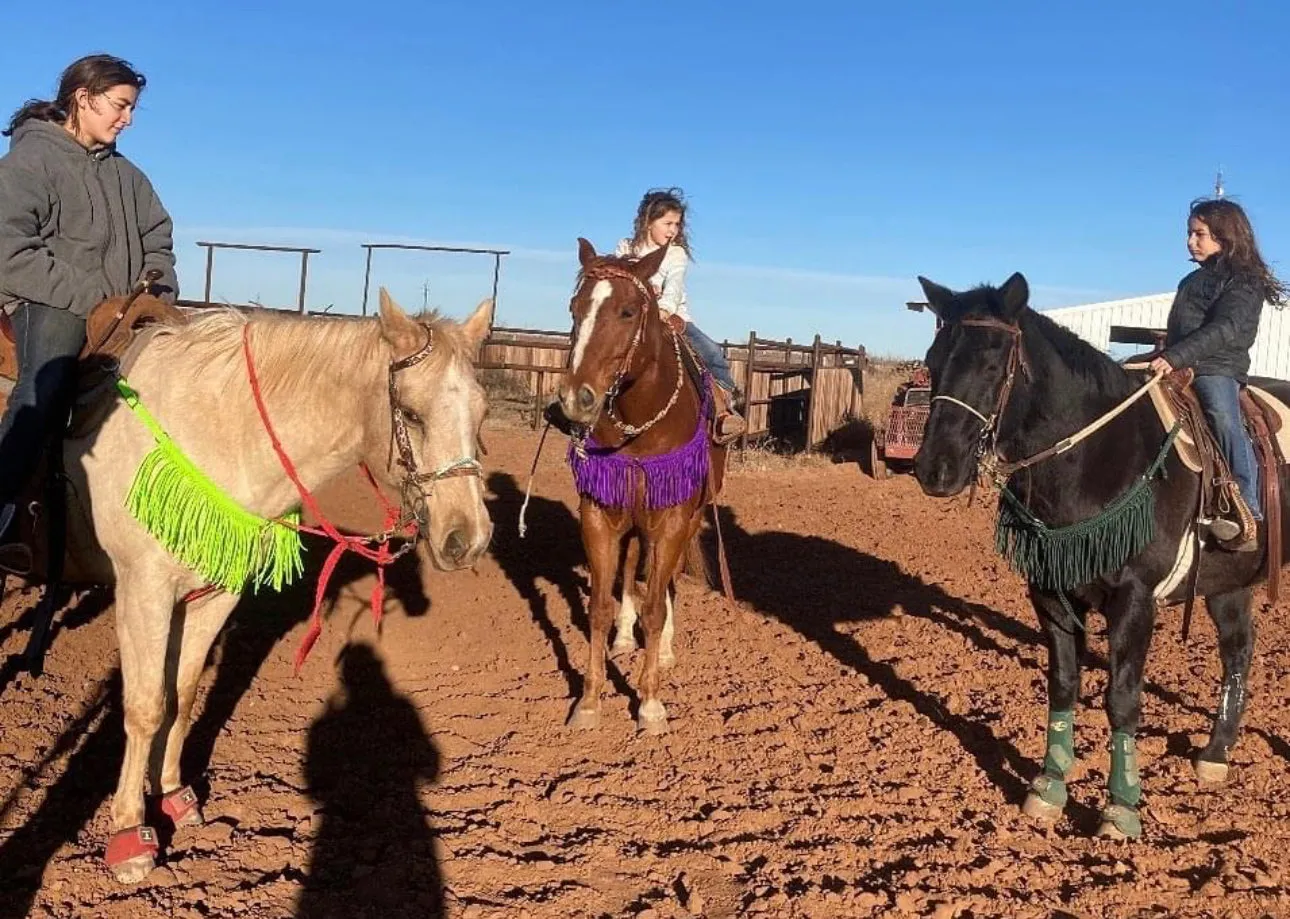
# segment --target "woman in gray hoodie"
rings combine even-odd
[[[12,518],[14,500],[26,483],[54,425],[64,420],[73,389],[77,357],[86,340],[86,316],[103,299],[126,294],[147,269],[160,269],[163,275],[153,292],[172,302],[177,293],[171,219],[144,173],[115,149],[118,135],[130,125],[145,78],[126,61],[107,55],[91,55],[75,61],[63,72],[54,101],[30,100],[15,113],[3,134],[11,138],[9,153],[0,159],[0,307],[10,314],[18,358],[18,378],[0,422],[0,539]]]

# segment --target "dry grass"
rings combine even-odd
[[[866,370],[864,377],[864,419],[874,428],[880,430],[885,427],[892,401],[900,387],[908,382],[914,371],[921,363],[914,361],[880,361],[874,360]]]

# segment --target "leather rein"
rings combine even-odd
[[[976,449],[976,465],[978,473],[982,468],[996,485],[1000,485],[1017,472],[1068,451],[1124,412],[1135,402],[1160,383],[1164,375],[1159,372],[1114,407],[1080,430],[1045,449],[1018,461],[1007,461],[998,452],[998,425],[1012,395],[1018,369],[1027,380],[1031,379],[1031,369],[1023,348],[1021,327],[1017,324],[987,317],[960,320],[957,325],[1002,331],[1012,339],[1005,365],[1005,376],[992,413],[988,416],[964,401],[949,395],[933,395],[931,402],[946,401],[962,408],[983,422]]]

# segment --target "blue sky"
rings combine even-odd
[[[715,3],[342,2],[88,4],[77,1],[50,8],[24,3],[6,11],[0,106],[10,111],[30,96],[50,97],[60,68],[80,54],[102,49],[130,58],[150,79],[141,110],[120,148],[146,169],[175,219],[183,294],[201,296],[203,262],[197,239],[313,246],[308,305],[356,313],[362,296],[362,242],[408,241],[510,248],[501,273],[500,324],[564,329],[580,234],[604,250],[628,232],[637,199],[648,186],[679,185],[689,194],[695,256],[689,287],[694,318],[712,335],[842,339],[884,354],[920,355],[930,341],[930,320],[902,306],[919,295],[918,273],[958,288],[1024,271],[1041,308],[1169,290],[1188,269],[1182,236],[1188,200],[1209,191],[1221,163],[1228,192],[1250,210],[1266,257],[1290,274],[1290,194],[1284,158],[1290,146],[1283,51],[1290,5],[1169,2],[1071,4],[922,2]],[[486,257],[378,253],[372,277],[409,307],[428,302],[460,316],[488,293],[493,265]],[[222,253],[216,257],[214,298],[289,305],[295,298],[298,264],[291,256]]]

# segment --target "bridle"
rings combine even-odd
[[[642,340],[646,321],[652,309],[656,314],[659,310],[658,298],[652,287],[624,268],[600,262],[585,269],[571,299],[575,299],[587,281],[600,281],[624,280],[633,284],[645,299],[645,308],[641,310],[628,350],[606,392],[605,401],[605,412],[614,427],[629,440],[639,436],[660,422],[675,405],[684,386],[685,371],[681,356],[680,336],[664,322],[664,328],[671,337],[677,365],[677,380],[669,400],[657,414],[641,425],[629,424],[615,416],[614,404],[626,380],[637,350]]]
[[[999,454],[997,444],[999,432],[998,426],[1012,394],[1018,369],[1027,380],[1031,379],[1031,369],[1023,349],[1020,325],[989,317],[959,320],[957,325],[995,330],[1006,333],[1011,339],[1005,365],[1005,375],[992,413],[988,416],[962,400],[948,395],[933,395],[931,402],[945,401],[961,407],[981,421],[982,425],[975,452],[974,486],[981,470],[997,485],[1001,485],[1016,472],[1066,452],[1117,417],[1158,384],[1164,375],[1159,372],[1114,407],[1075,433],[1062,439],[1046,449],[1018,461],[1008,461]]]
[[[404,471],[399,483],[400,503],[398,509],[391,507],[364,464],[364,469],[385,509],[386,522],[384,531],[361,539],[364,543],[386,543],[399,536],[411,536],[391,557],[396,558],[413,548],[428,523],[428,502],[438,481],[459,476],[482,476],[482,465],[473,457],[464,457],[450,462],[431,473],[420,472],[407,428],[407,413],[398,399],[397,374],[419,364],[433,352],[434,336],[432,326],[420,322],[426,333],[426,341],[420,349],[407,357],[391,360],[387,369],[391,422],[392,454],[397,448],[398,464]],[[251,388],[260,416],[281,463],[305,501],[317,513],[312,497],[300,479],[294,465],[282,446],[268,415],[250,346],[251,323],[243,327],[243,349]],[[337,538],[331,531],[325,534]],[[387,466],[393,467],[392,457]]]
[[[482,477],[482,465],[473,457],[462,457],[446,464],[433,472],[421,472],[411,445],[406,412],[398,399],[397,374],[418,365],[430,356],[434,347],[434,330],[428,323],[419,323],[426,331],[426,341],[418,351],[406,357],[390,361],[388,369],[388,387],[391,417],[391,433],[393,445],[398,451],[398,464],[404,471],[400,484],[401,512],[401,524],[417,523],[423,528],[428,522],[428,503],[436,483],[444,479],[465,476]],[[429,490],[423,487],[429,482]]]
[[[1019,469],[1039,461],[1038,455],[1018,463],[1009,463],[999,455],[997,446],[999,421],[1007,407],[1015,384],[1018,368],[1028,380],[1031,369],[1022,349],[1022,329],[1016,324],[988,317],[960,320],[957,324],[962,326],[990,329],[1003,332],[1011,337],[1005,365],[1005,374],[992,413],[987,416],[971,405],[953,396],[937,394],[930,402],[943,401],[959,406],[980,420],[982,425],[975,450],[976,468],[984,466],[993,480],[1005,479]]]
[[[418,351],[404,358],[391,360],[388,366],[388,388],[390,401],[392,441],[399,454],[398,461],[405,471],[400,484],[400,505],[396,509],[381,490],[366,463],[360,465],[384,511],[385,521],[382,532],[369,536],[343,534],[324,514],[315,497],[302,481],[298,471],[283,447],[270,418],[251,351],[250,336],[252,325],[248,322],[243,327],[243,349],[251,392],[263,424],[283,469],[300,494],[302,502],[318,521],[318,528],[295,524],[293,529],[331,539],[334,545],[322,567],[315,593],[315,600],[308,631],[302,640],[294,662],[297,673],[322,630],[321,611],[326,598],[326,587],[344,552],[353,552],[375,563],[378,571],[371,602],[374,619],[379,623],[384,606],[385,568],[415,548],[429,522],[428,505],[435,483],[446,478],[471,475],[482,477],[482,467],[474,457],[464,457],[448,463],[433,473],[420,473],[407,429],[407,414],[398,401],[397,374],[424,361],[433,351],[434,337],[431,325],[421,323],[427,334],[425,343]],[[395,551],[390,549],[391,540],[407,537]],[[209,585],[189,595],[192,599],[213,589]]]

